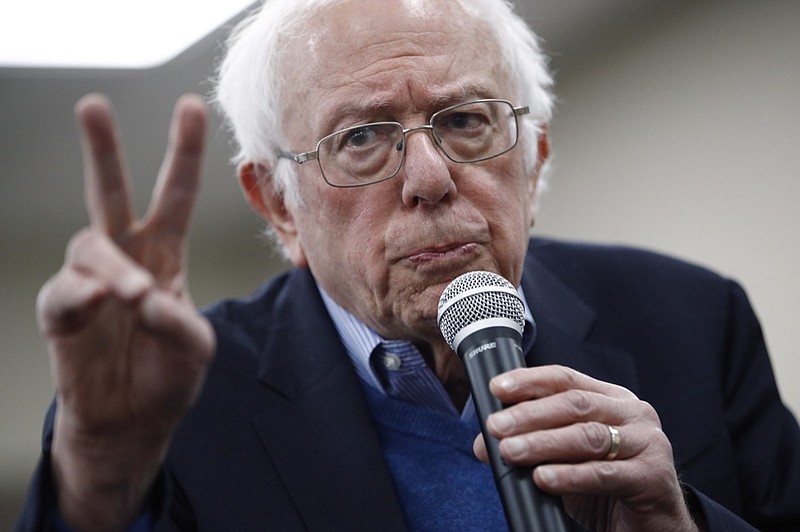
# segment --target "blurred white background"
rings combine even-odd
[[[783,397],[794,412],[800,412],[800,325],[800,104],[800,3],[792,0],[724,1],[524,0],[519,9],[544,38],[555,72],[560,103],[552,127],[553,163],[549,190],[543,198],[536,231],[551,236],[643,246],[699,263],[742,282],[763,322]],[[123,127],[140,210],[144,209],[161,159],[172,103],[185,91],[207,93],[223,33],[221,29],[163,67],[141,71],[0,69],[0,316],[0,531],[11,528],[38,456],[41,420],[53,394],[46,353],[35,329],[34,303],[38,287],[59,267],[68,237],[87,222],[82,203],[80,152],[71,108],[84,93],[98,90],[112,95]],[[203,305],[221,297],[247,294],[272,272],[285,267],[259,238],[260,224],[241,198],[228,158],[232,155],[229,137],[214,118],[203,190],[192,230],[190,282],[196,301]]]

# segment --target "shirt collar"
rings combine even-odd
[[[370,365],[370,356],[375,348],[384,340],[380,335],[349,312],[336,303],[320,286],[319,288],[323,301],[358,375],[363,381],[380,391],[384,390]],[[521,286],[516,289],[524,305],[525,330],[523,336],[523,353],[527,353],[530,349],[535,338],[535,323],[523,291]]]

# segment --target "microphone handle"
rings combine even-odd
[[[502,458],[499,451],[499,441],[486,431],[485,422],[489,415],[506,407],[489,390],[489,380],[499,374],[525,366],[519,333],[511,328],[499,326],[477,330],[465,338],[458,346],[458,354],[464,364],[470,383],[472,394],[497,487],[511,532],[566,532],[570,530],[569,520],[563,508],[560,498],[544,492],[537,487],[533,481],[531,467],[518,467],[507,464]]]

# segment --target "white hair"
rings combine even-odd
[[[293,39],[313,31],[313,19],[325,8],[348,0],[268,0],[236,25],[227,42],[227,50],[219,69],[213,98],[222,111],[238,145],[238,152],[233,160],[237,163],[246,161],[259,162],[273,169],[273,179],[277,190],[292,201],[300,202],[295,162],[276,158],[279,150],[286,147],[282,119],[286,73],[280,70],[289,67],[283,60],[285,51]],[[468,16],[486,27],[500,48],[501,56],[514,88],[515,105],[529,105],[532,116],[521,119],[525,167],[532,171],[538,160],[538,134],[542,126],[550,121],[553,112],[552,79],[538,38],[507,0],[454,0]]]

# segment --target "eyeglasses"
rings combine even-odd
[[[327,135],[317,142],[316,150],[297,154],[281,150],[278,157],[292,159],[299,164],[316,159],[323,177],[328,184],[335,187],[359,187],[388,180],[398,173],[404,161],[407,134],[417,131],[429,131],[435,143],[446,157],[455,163],[475,163],[499,156],[513,149],[518,140],[518,117],[529,113],[529,107],[514,107],[509,101],[497,99],[481,99],[448,107],[433,114],[428,124],[407,128],[396,122],[376,122],[346,128]]]

